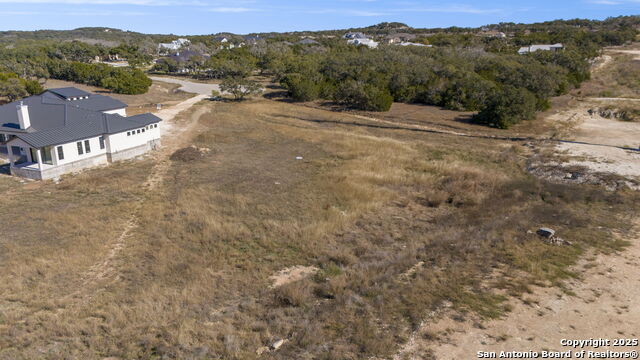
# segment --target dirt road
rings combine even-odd
[[[640,99],[638,98],[621,98],[601,97],[597,97],[595,98],[590,98],[591,100],[602,101],[627,101],[636,102],[640,101]]]
[[[609,52],[614,53],[626,54],[630,55],[634,55],[634,59],[636,60],[640,60],[640,50],[628,50],[614,49],[610,49]]]
[[[218,84],[211,84],[199,83],[175,78],[167,77],[159,77],[149,77],[154,81],[158,81],[181,85],[180,90],[186,92],[210,96],[213,90],[221,92],[220,88]]]

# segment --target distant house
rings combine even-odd
[[[243,37],[244,41],[247,45],[256,45],[262,38],[258,35],[248,35]]]
[[[377,48],[379,44],[379,43],[371,39],[365,38],[364,39],[356,38],[357,39],[352,39],[347,41],[348,44],[355,45],[362,45],[366,46],[370,48]]]
[[[185,46],[187,46],[191,43],[188,39],[180,38],[176,40],[175,40],[170,43],[160,43],[159,46],[159,51],[176,51],[180,49]]]
[[[0,156],[6,157],[10,164],[10,173],[16,176],[39,180],[56,178],[64,174],[95,166],[138,156],[160,146],[160,130],[158,126],[161,119],[149,113],[127,117],[126,112],[127,105],[118,100],[106,96],[90,93],[72,87],[48,90],[42,94],[0,106]]]
[[[383,41],[388,44],[395,44],[405,42],[410,42],[410,41],[415,39],[417,35],[406,33],[395,33],[397,34],[392,34],[385,36]]]
[[[368,37],[364,34],[361,32],[350,32],[343,35],[344,40],[345,39],[367,39]]]
[[[538,51],[558,51],[563,49],[563,44],[559,43],[551,45],[532,45],[525,47],[521,47],[518,51],[518,53],[522,55],[525,54],[532,53]]]
[[[219,49],[232,49],[237,47],[241,47],[245,44],[244,42],[238,43],[237,44],[233,42],[231,38],[224,36],[217,36],[213,38],[215,39],[214,40],[220,43]]]
[[[166,57],[175,61],[180,64],[189,62],[192,58],[196,57],[200,57],[204,59],[206,59],[210,58],[210,55],[202,53],[198,51],[190,50],[182,50]]]
[[[320,44],[318,41],[308,38],[301,40],[297,42],[297,44],[306,45],[316,45]]]

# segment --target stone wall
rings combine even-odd
[[[105,164],[109,163],[106,154],[102,154],[90,158],[84,159],[70,163],[43,170],[42,173],[42,180],[57,178],[64,174],[69,173],[76,172],[87,168]]]
[[[15,167],[11,167],[10,170],[11,175],[29,179],[36,180],[42,180],[42,177],[40,171],[29,169],[19,168]]]

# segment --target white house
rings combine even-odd
[[[362,45],[367,46],[370,48],[377,48],[379,44],[379,43],[371,39],[365,38],[366,39],[355,38],[357,39],[352,39],[347,41],[348,44],[355,45]]]
[[[17,176],[39,180],[56,178],[61,175],[90,167],[136,157],[160,146],[160,133],[159,124],[161,119],[150,113],[127,117],[126,112],[127,105],[115,99],[97,94],[93,94],[74,88],[49,89],[42,94],[0,106],[0,156],[6,157],[10,164],[10,174]]]
[[[189,46],[190,42],[188,39],[180,38],[176,40],[175,40],[170,43],[160,43],[159,46],[159,51],[165,50],[176,51],[180,49],[185,46]]]
[[[551,45],[542,44],[544,45],[533,45],[525,47],[521,47],[518,51],[518,53],[522,55],[525,54],[532,53],[538,51],[555,51],[562,50],[563,48],[563,44],[559,43]]]

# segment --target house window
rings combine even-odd
[[[64,153],[63,148],[62,146],[58,146],[57,149],[58,159],[60,160],[64,160]]]
[[[127,132],[127,136],[131,136],[131,132]]]
[[[158,124],[154,124],[154,128],[157,128],[158,126]]]
[[[140,134],[141,130],[139,129],[138,128],[137,133]]]
[[[143,134],[145,132],[145,128],[143,128],[142,130]]]
[[[105,149],[105,141],[104,136],[101,136],[99,137],[100,149]]]
[[[78,155],[82,155],[83,153],[83,149],[82,142],[77,142],[77,147]]]
[[[50,147],[44,147],[41,149],[41,153],[42,161],[44,164],[53,165],[52,154],[52,148]]]
[[[90,141],[89,140],[85,140],[84,143],[85,147],[85,151],[86,153],[90,153],[91,151],[90,145]]]

